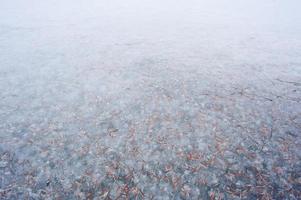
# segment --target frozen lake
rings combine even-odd
[[[79,0],[0,0],[0,199],[254,199],[301,199],[301,2],[297,0]]]

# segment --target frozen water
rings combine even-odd
[[[175,0],[109,0],[50,0],[46,1],[30,0],[0,0],[0,199],[23,199],[29,196],[35,199],[115,199],[119,198],[158,199],[239,199],[243,198],[254,199],[299,199],[301,187],[300,143],[301,139],[301,22],[300,1],[296,0]]]

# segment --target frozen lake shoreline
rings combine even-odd
[[[2,0],[0,7],[0,199],[129,199],[300,199],[301,183],[300,145],[301,139],[301,15],[299,10],[301,3],[295,0],[242,1],[238,0],[164,1],[113,0],[73,1]]]

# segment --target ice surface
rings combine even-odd
[[[46,1],[32,0],[0,0],[0,199],[24,199],[29,196],[34,199],[153,199],[300,199],[301,181],[301,134],[301,22],[300,1],[296,0],[96,0],[50,0]]]

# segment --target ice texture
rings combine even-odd
[[[0,199],[301,199],[301,2],[297,0],[45,0],[0,0]]]

